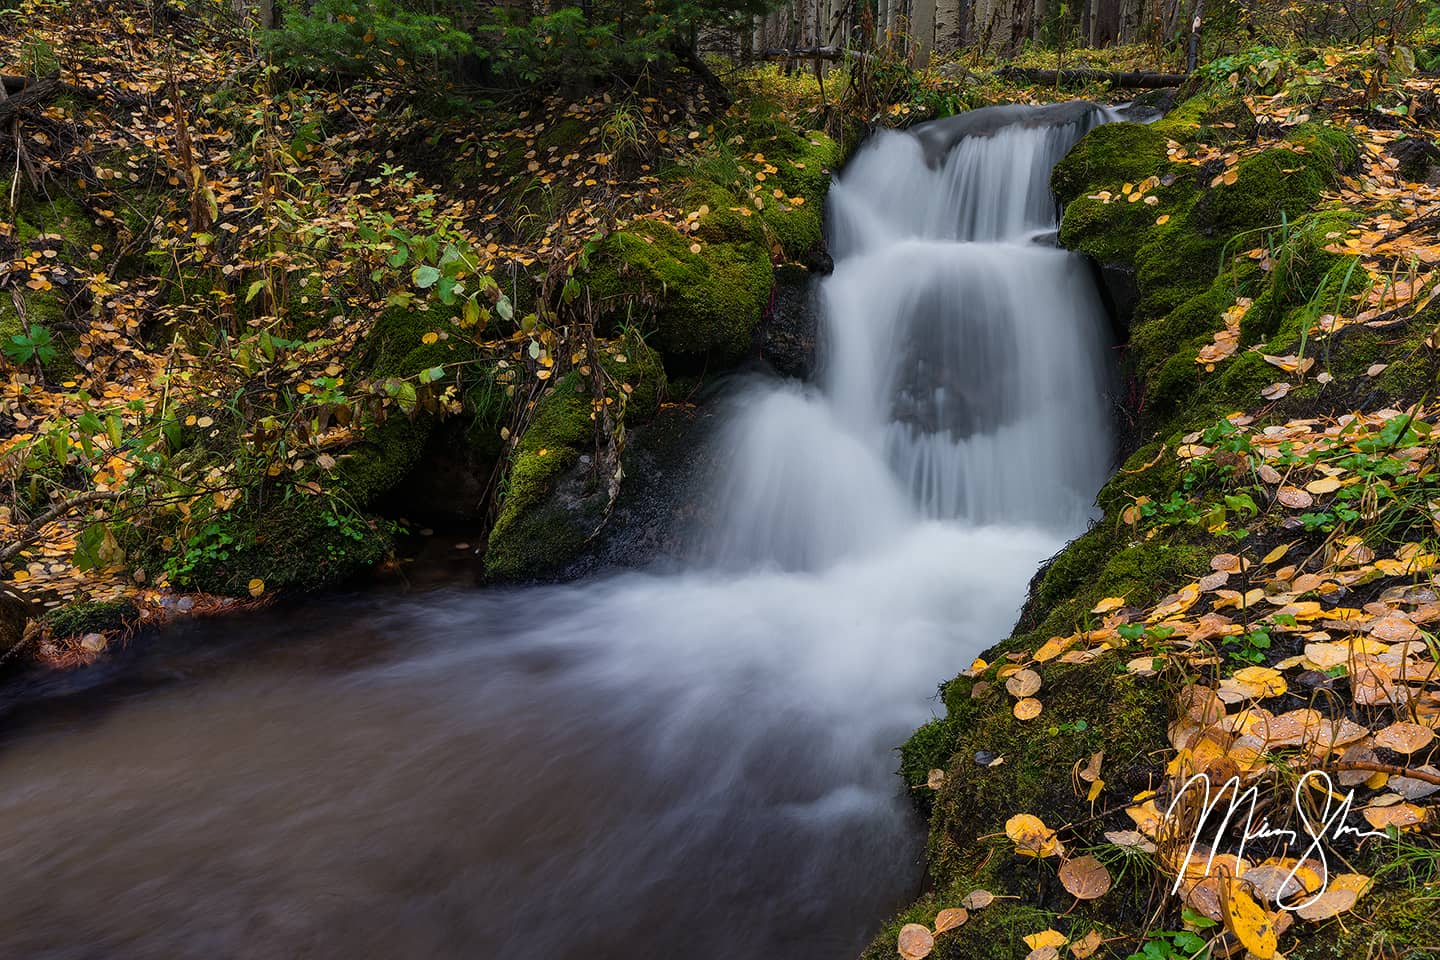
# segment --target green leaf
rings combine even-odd
[[[260,291],[266,287],[268,280],[263,278],[255,281],[248,287],[244,302],[249,303],[257,296]]]
[[[86,527],[76,539],[76,548],[72,557],[72,561],[76,569],[83,572],[95,569],[101,566],[100,550],[105,539],[106,527],[105,523],[96,523]]]
[[[434,285],[441,277],[441,273],[437,268],[427,265],[423,265],[415,268],[412,274],[412,280],[419,289],[427,289]]]
[[[496,311],[501,319],[508,322],[513,319],[513,308],[509,299],[503,295],[496,301]]]

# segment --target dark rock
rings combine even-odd
[[[1117,112],[1123,120],[1128,122],[1149,123],[1162,117],[1170,111],[1176,100],[1177,88],[1169,87],[1147,91],[1129,102],[1117,108]]]
[[[709,442],[718,420],[714,404],[671,403],[663,407],[651,422],[632,431],[622,458],[626,476],[607,522],[579,559],[559,571],[558,579],[570,579],[608,568],[637,568],[678,563],[691,554],[692,532],[703,526],[710,499],[700,494],[697,487],[716,470],[714,445]]]
[[[32,609],[30,601],[16,590],[8,585],[0,585],[0,655],[6,654],[22,642]]]
[[[760,354],[781,375],[807,380],[814,371],[819,322],[815,274],[796,267],[783,267],[776,270],[776,282],[771,309],[760,331]]]
[[[1140,296],[1135,268],[1122,264],[1099,264],[1092,260],[1091,264],[1104,307],[1109,318],[1115,338],[1121,342],[1128,340],[1129,332]]]

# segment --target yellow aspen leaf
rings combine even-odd
[[[1435,738],[1434,731],[1429,727],[1420,724],[1408,722],[1397,722],[1376,733],[1374,739],[1375,745],[1389,749],[1398,753],[1411,754],[1429,745]]]
[[[1249,951],[1261,960],[1269,960],[1275,956],[1277,948],[1277,937],[1271,916],[1245,889],[1237,884],[1232,884],[1225,902],[1225,916],[1226,926]]]
[[[1069,947],[1071,954],[1078,960],[1085,960],[1095,954],[1104,939],[1099,931],[1092,929],[1088,934],[1078,940],[1072,942]]]
[[[1027,721],[1039,716],[1043,709],[1042,702],[1032,697],[1027,697],[1017,701],[1011,713],[1019,720]]]
[[[1352,908],[1359,898],[1355,890],[1332,887],[1317,897],[1303,904],[1294,912],[1302,919],[1313,922],[1331,918]]]
[[[249,594],[253,597],[259,597],[264,593],[266,586],[264,580],[259,578],[255,578],[250,580],[247,586]]]
[[[1110,597],[1100,600],[1091,611],[1093,614],[1102,614],[1114,611],[1124,606],[1125,602],[1125,598],[1121,597]]]
[[[1016,845],[1016,853],[1023,856],[1048,857],[1057,852],[1058,842],[1055,832],[1049,829],[1040,818],[1030,814],[1016,814],[1007,820],[1005,827],[1006,836]]]
[[[1048,929],[1026,936],[1022,939],[1033,951],[1047,947],[1059,948],[1067,942],[1065,935],[1053,929]]]
[[[1279,545],[1273,549],[1263,558],[1262,563],[1267,565],[1275,562],[1282,558],[1288,552],[1292,545],[1287,543]]]

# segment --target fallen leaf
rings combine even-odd
[[[1012,712],[1016,719],[1023,721],[1027,721],[1039,716],[1043,709],[1043,704],[1039,700],[1032,697],[1026,697],[1016,702]]]
[[[989,891],[982,889],[976,889],[967,894],[961,901],[963,907],[973,910],[977,910],[982,909],[992,903],[994,899],[994,895]]]
[[[1092,856],[1087,855],[1063,862],[1058,873],[1060,881],[1066,890],[1079,900],[1094,900],[1103,896],[1111,889],[1111,877],[1109,872],[1101,862]]]
[[[949,908],[941,910],[937,915],[934,922],[934,930],[936,934],[961,926],[968,921],[969,915],[967,909],[963,908]]]
[[[1018,698],[1030,697],[1041,688],[1042,682],[1040,676],[1034,671],[1027,669],[1021,669],[1010,676],[1006,681],[1006,689],[1014,696]]]
[[[1249,951],[1261,960],[1269,960],[1275,956],[1277,948],[1277,937],[1270,914],[1241,886],[1233,884],[1224,903],[1226,926]]]
[[[898,951],[903,960],[920,960],[930,954],[934,950],[935,942],[930,930],[923,925],[911,923],[903,926],[898,934]]]

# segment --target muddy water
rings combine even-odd
[[[341,599],[235,620],[191,623],[117,668],[123,680],[11,713],[0,753],[0,956],[60,958],[301,957],[844,957],[854,955],[881,916],[917,891],[920,827],[901,792],[891,747],[930,712],[930,686],[1013,611],[1016,584],[1050,544],[1016,531],[956,535],[936,526],[905,552],[934,557],[932,569],[898,569],[890,557],[812,575],[622,577],[574,587]],[[974,550],[990,556],[993,574],[957,593],[946,570]]]

